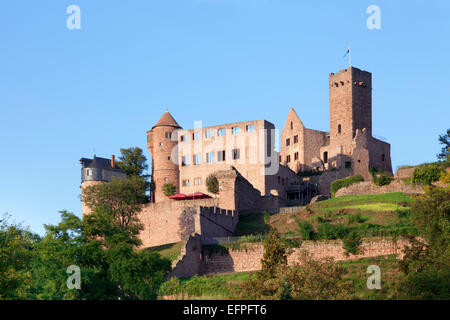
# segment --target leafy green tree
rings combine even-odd
[[[450,161],[450,156],[449,158],[450,152],[450,127],[448,130],[447,128],[446,134],[443,134],[439,136],[439,142],[442,146],[441,152],[437,155],[438,159],[446,162]]]
[[[113,219],[105,219],[106,214],[97,209],[83,221],[68,211],[61,211],[62,220],[57,226],[46,225],[46,236],[35,246],[38,254],[33,266],[34,290],[38,299],[46,299],[155,299],[160,286],[171,265],[169,260],[161,257],[155,252],[151,253],[144,249],[138,249],[135,245],[136,241],[133,235],[126,230],[127,226],[122,226]],[[66,268],[71,265],[77,265],[81,271],[81,290],[69,289],[66,284],[69,276]],[[96,225],[92,226],[95,220]]]
[[[31,267],[31,263],[34,254],[33,247],[39,240],[39,236],[32,233],[22,225],[8,222],[10,217],[5,214],[0,220],[0,300],[11,299],[29,299],[33,298],[31,291],[32,284]]]
[[[143,150],[137,147],[133,147],[129,148],[125,148],[121,149],[120,148],[121,154],[117,163],[120,167],[128,176],[139,176],[148,178],[149,176],[145,173],[148,169],[147,159],[143,153]]]
[[[354,289],[351,281],[345,279],[346,271],[342,266],[334,262],[333,258],[316,259],[311,256],[306,250],[302,250],[299,254],[299,262],[291,267],[284,267],[278,271],[278,278],[286,278],[291,287],[291,293],[292,299],[299,300],[334,300],[351,299]]]
[[[414,172],[413,170],[412,181],[414,183],[419,183],[425,185],[429,185],[433,182],[439,180],[442,173],[443,172],[445,171],[440,162],[436,163],[423,164],[419,166],[415,167]]]
[[[362,242],[361,235],[359,234],[355,231],[351,231],[343,240],[343,245],[344,253],[347,257],[351,254],[356,255],[362,252],[362,250],[361,246]]]
[[[163,184],[162,190],[165,196],[169,197],[176,194],[176,188],[174,184],[170,182]]]
[[[274,278],[276,274],[277,268],[283,265],[287,265],[286,248],[285,244],[282,240],[277,232],[272,228],[264,242],[264,253],[263,258],[261,261],[262,268],[261,271],[261,275],[265,278]]]
[[[400,282],[401,291],[404,296],[401,298],[416,299],[448,299],[450,292],[450,249],[449,245],[450,237],[450,223],[449,219],[450,209],[450,188],[441,188],[427,187],[425,195],[417,198],[414,202],[412,209],[416,216],[413,221],[419,231],[420,238],[414,238],[410,240],[410,246],[405,249],[405,255],[403,259],[400,263],[401,270],[405,273],[405,277]]]
[[[140,224],[138,214],[143,210],[142,201],[144,196],[145,185],[144,181],[138,177],[130,177],[127,179],[114,179],[110,182],[87,187],[83,193],[83,200],[88,207],[96,213],[95,217],[89,214],[85,219],[88,221],[89,232],[96,236],[107,231],[103,228],[114,226],[115,230],[109,230],[108,236],[117,238],[122,234],[120,230],[127,232],[126,239],[134,239],[135,244],[140,244],[137,242],[137,237],[143,226]]]
[[[121,155],[117,163],[122,170],[126,173],[128,178],[136,178],[138,177],[143,180],[145,187],[144,194],[151,188],[151,184],[149,180],[150,176],[147,173],[148,168],[147,159],[143,153],[143,150],[137,147],[127,148],[121,149]],[[148,198],[146,197],[141,198],[142,202],[148,202]]]
[[[215,194],[217,194],[219,191],[219,185],[218,181],[217,176],[215,173],[211,173],[207,178],[206,180],[206,184],[208,192]]]

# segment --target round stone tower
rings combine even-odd
[[[176,194],[180,191],[179,171],[177,145],[178,143],[177,130],[182,129],[168,111],[166,111],[161,118],[151,130],[147,132],[147,145],[152,157],[152,170],[153,178],[152,202],[159,202],[168,200],[168,197],[165,196],[162,190],[164,184],[171,183],[176,187]]]

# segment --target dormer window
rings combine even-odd
[[[86,174],[88,176],[92,176],[93,174],[92,169],[87,169]]]

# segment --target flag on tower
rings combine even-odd
[[[350,52],[350,48],[349,46],[344,56],[342,57],[345,58]]]
[[[348,47],[346,52],[344,56],[342,57],[345,58],[348,54],[349,60],[349,68],[351,65],[351,56],[350,47]]]

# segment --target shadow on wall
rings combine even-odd
[[[183,240],[187,240],[189,239],[191,235],[195,233],[195,217],[196,211],[194,207],[185,207],[181,213],[178,219],[179,225],[180,238]]]

